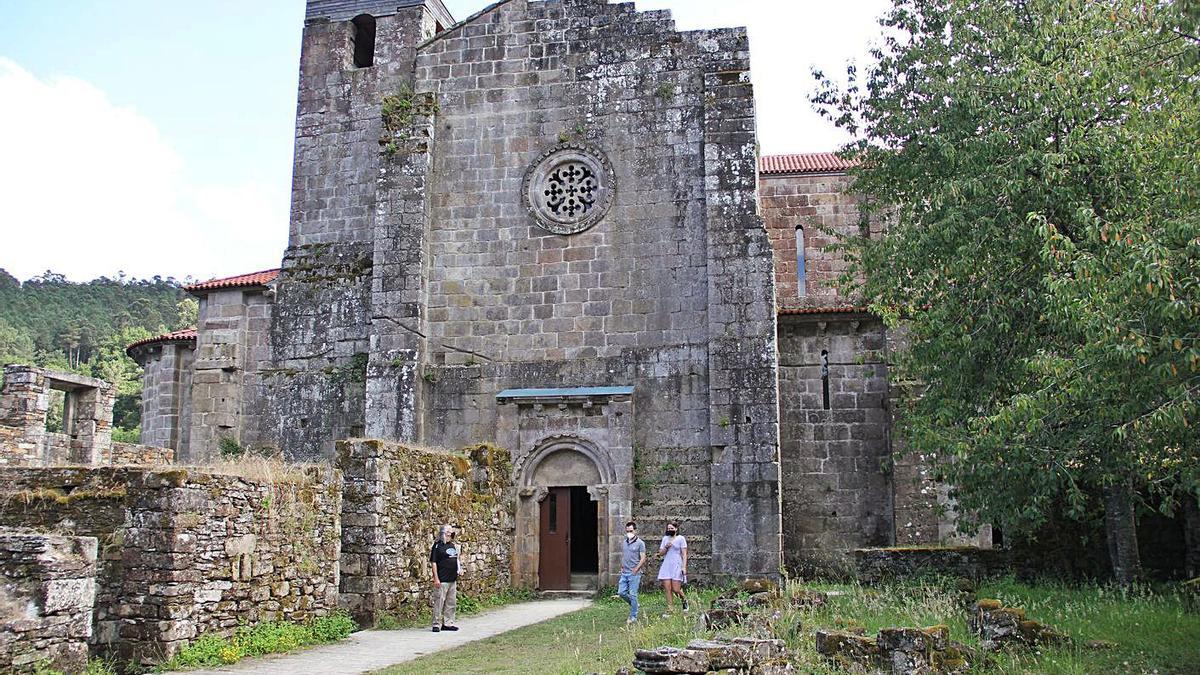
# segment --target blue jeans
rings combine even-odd
[[[620,577],[618,588],[618,595],[623,599],[630,604],[630,619],[636,619],[638,614],[638,591],[642,575],[638,574],[622,573]]]

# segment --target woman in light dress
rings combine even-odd
[[[678,596],[681,602],[683,611],[687,612],[689,608],[681,586],[686,582],[687,572],[687,542],[683,535],[678,534],[679,529],[677,522],[668,522],[666,529],[666,533],[662,540],[659,551],[659,556],[664,556],[657,578],[662,582],[667,604],[667,614],[674,611],[674,597]]]

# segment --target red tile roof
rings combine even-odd
[[[803,315],[826,314],[848,314],[855,313],[864,314],[869,313],[868,307],[842,306],[834,306],[832,307],[814,307],[792,308],[781,308],[777,310],[777,315]]]
[[[264,285],[276,279],[280,272],[279,268],[219,279],[214,279],[186,286],[184,290],[191,292],[258,286]]]
[[[821,153],[811,153],[776,155],[769,155],[760,157],[760,174],[819,173],[834,173],[847,171],[855,163],[839,158],[835,153],[823,152]]]
[[[144,339],[133,343],[127,346],[126,350],[127,354],[137,348],[154,344],[173,342],[194,342],[197,337],[197,329],[193,327],[176,331],[155,337]]]

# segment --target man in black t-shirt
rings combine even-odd
[[[456,532],[452,525],[446,524],[441,527],[440,538],[432,547],[430,558],[434,586],[433,599],[433,632],[459,630],[454,624],[457,601],[456,594],[456,584],[459,572],[459,545],[455,542]]]

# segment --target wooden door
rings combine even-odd
[[[570,544],[571,498],[570,488],[550,488],[546,498],[541,502],[540,511],[539,545],[540,549],[539,562],[539,585],[542,590],[569,590],[571,585]]]

